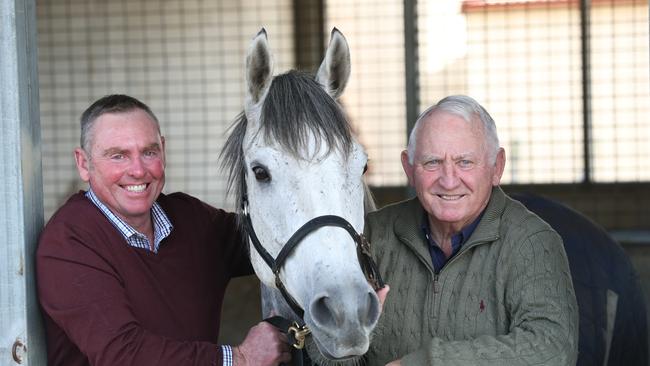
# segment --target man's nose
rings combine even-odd
[[[453,189],[458,183],[458,178],[454,162],[444,162],[439,181],[442,187],[446,189]]]
[[[132,159],[130,164],[129,167],[128,174],[133,177],[141,177],[145,175],[145,167],[141,157],[137,157],[133,159]]]

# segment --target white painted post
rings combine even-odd
[[[0,221],[0,365],[23,365],[46,366],[46,354],[43,330],[36,294],[34,264],[34,254],[39,233],[43,225],[43,196],[41,158],[41,145],[37,65],[36,9],[35,0],[0,0]]]

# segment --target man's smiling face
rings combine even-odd
[[[454,231],[458,231],[478,217],[489,201],[492,187],[499,184],[505,161],[505,156],[501,148],[494,160],[488,148],[483,127],[480,122],[470,123],[455,114],[440,111],[435,112],[424,120],[418,130],[412,165],[404,153],[402,157],[403,166],[411,184],[415,189],[419,199],[428,214],[431,224],[435,226],[450,226]]]
[[[79,149],[75,150],[78,171],[83,180],[89,182],[92,189],[99,199],[115,214],[135,228],[145,219],[149,217],[151,207],[163,188],[165,179],[164,168],[165,164],[164,141],[155,123],[147,113],[138,108],[127,112],[102,114],[95,120],[90,133],[90,151]]]

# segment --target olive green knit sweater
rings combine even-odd
[[[548,224],[507,196],[498,187],[493,189],[492,196],[484,215],[471,237],[438,274],[434,273],[428,248],[420,227],[424,212],[418,200],[414,199],[389,206],[368,215],[366,231],[382,275],[391,288],[367,355],[370,365],[383,365],[400,357],[404,365],[576,365],[578,339],[578,310],[565,251],[560,237]]]

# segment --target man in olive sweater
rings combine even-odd
[[[576,365],[578,339],[578,310],[566,256],[560,236],[545,222],[505,195],[499,186],[505,163],[505,152],[499,145],[494,122],[486,110],[470,97],[451,95],[421,114],[409,138],[408,150],[402,153],[402,164],[411,186],[415,188],[417,198],[389,206],[368,216],[366,230],[381,272],[393,290],[387,299],[367,357],[372,365]]]

